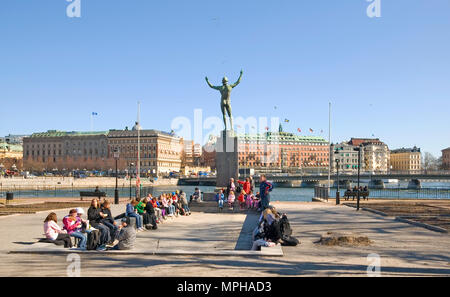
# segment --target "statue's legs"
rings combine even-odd
[[[231,105],[228,101],[227,104],[226,103],[225,107],[230,119],[230,122],[231,130],[234,130],[233,121],[233,119],[231,109]]]
[[[223,102],[221,105],[221,109],[223,117],[224,127],[225,125],[225,131],[227,130],[226,115],[225,105]]]

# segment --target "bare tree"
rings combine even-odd
[[[425,173],[428,171],[433,170],[437,170],[437,159],[431,153],[427,152],[426,151],[423,155],[422,162],[422,167],[425,171]]]
[[[437,170],[443,170],[445,169],[444,166],[442,159],[442,156],[441,156],[436,160],[436,164]]]

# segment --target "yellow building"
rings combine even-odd
[[[417,173],[422,170],[421,159],[421,155],[420,148],[415,147],[411,148],[404,148],[390,151],[390,163],[391,171],[400,171],[408,173]]]
[[[23,151],[22,145],[16,144],[11,144],[4,142],[0,142],[0,171],[9,170],[15,168],[19,170],[22,170]],[[1,171],[0,174],[1,176]]]
[[[144,130],[140,129],[140,158],[141,162],[140,167],[141,174],[163,175],[172,172],[180,172],[181,166],[182,143],[180,138],[165,132],[154,130]],[[130,163],[136,164],[138,148],[137,139],[137,130],[110,130],[108,134],[108,149],[112,157],[114,150],[116,149],[120,150],[119,169],[124,170],[130,167]]]

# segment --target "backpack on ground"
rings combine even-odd
[[[100,234],[99,230],[92,230],[92,231],[88,233],[87,240],[86,250],[96,250],[100,245]]]
[[[299,244],[300,243],[299,240],[292,236],[283,236],[282,238],[281,245],[284,246],[295,246]]]
[[[292,230],[288,219],[286,215],[284,214],[281,218],[279,222],[280,226],[281,237],[282,241],[281,240],[281,245],[286,246],[295,246],[299,244],[299,240],[292,236]]]
[[[281,217],[280,222],[280,229],[283,236],[288,236],[292,235],[292,230],[288,219],[286,215],[285,214]]]

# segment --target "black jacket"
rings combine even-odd
[[[145,209],[147,213],[151,215],[155,214],[154,208],[151,202],[147,202],[149,203],[146,203]]]
[[[96,227],[100,222],[103,219],[100,214],[101,210],[100,208],[95,208],[91,206],[88,210],[88,219],[90,223],[93,227]]]
[[[104,208],[102,208],[101,211],[102,212],[107,215],[107,217],[102,219],[101,221],[103,222],[107,222],[111,224],[114,224],[114,220],[110,209]]]

